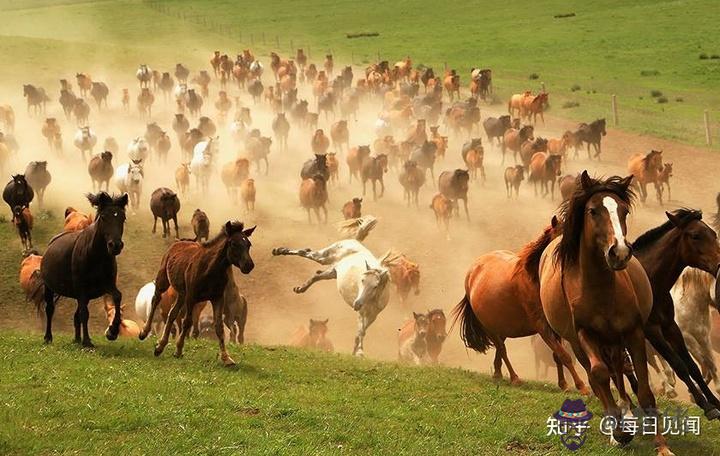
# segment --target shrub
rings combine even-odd
[[[682,102],[685,100],[681,97],[676,97],[675,100],[677,102]]]
[[[566,109],[578,107],[581,105],[578,102],[574,101],[567,101],[563,103],[562,108],[564,109]]]
[[[720,59],[720,55],[716,54],[712,54],[710,57],[710,59]]]
[[[663,104],[668,102],[668,100],[665,96],[661,96],[656,99],[657,103]]]
[[[641,76],[656,76],[660,74],[661,73],[657,70],[642,70],[640,73]]]
[[[707,54],[706,53],[702,53],[699,55],[699,59],[704,60],[709,58]]]
[[[655,98],[660,97],[663,95],[661,91],[657,90],[651,90],[650,93],[651,96]]]
[[[576,84],[575,84],[573,85],[572,85],[570,90],[573,92],[575,92],[581,90],[581,89],[580,85]]]
[[[529,79],[531,80],[535,80],[539,79],[539,75],[535,73],[533,73],[529,75]]]

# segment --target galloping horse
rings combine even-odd
[[[217,138],[211,138],[197,144],[193,150],[193,157],[190,164],[192,174],[196,176],[196,183],[198,188],[203,194],[207,194],[209,183],[210,175],[213,169],[213,159],[217,151]]]
[[[336,279],[338,291],[344,300],[358,315],[358,331],[354,342],[353,355],[363,356],[363,340],[368,327],[374,322],[378,315],[386,306],[389,300],[390,290],[388,286],[390,273],[383,263],[385,257],[378,259],[357,239],[347,239],[335,243],[325,248],[315,251],[309,249],[293,250],[283,247],[273,248],[272,255],[297,255],[330,267],[323,271],[319,271],[302,285],[293,289],[294,293],[303,293],[317,281]]]
[[[622,379],[625,357],[625,349],[629,350],[638,378],[638,401],[643,409],[657,417],[655,398],[649,386],[644,327],[652,307],[652,290],[648,278],[639,261],[633,257],[630,245],[626,239],[626,219],[634,199],[634,194],[630,188],[632,176],[621,178],[616,176],[605,180],[592,178],[584,171],[577,182],[573,196],[561,206],[564,232],[544,249],[540,262],[540,298],[544,312],[552,329],[570,343],[577,358],[587,372],[592,389],[603,405],[604,413],[620,421],[622,413],[610,390],[610,378]],[[656,432],[654,442],[659,455],[672,455],[662,433]],[[628,444],[634,435],[616,427],[611,434],[617,442]],[[627,397],[623,382],[617,381],[620,397]]]
[[[30,115],[30,107],[34,108],[35,114],[45,113],[46,103],[50,100],[45,91],[42,87],[37,87],[27,84],[23,86],[23,94],[27,99],[27,111]]]
[[[589,391],[575,369],[571,358],[561,343],[559,336],[551,329],[542,311],[539,293],[538,266],[542,252],[553,239],[558,236],[562,227],[554,216],[551,225],[544,229],[538,239],[526,245],[518,254],[501,250],[491,252],[480,257],[473,263],[465,278],[466,295],[454,310],[455,321],[460,321],[461,336],[466,346],[483,353],[491,346],[495,346],[494,378],[501,379],[503,360],[509,372],[511,384],[520,384],[520,380],[510,363],[505,346],[505,339],[523,337],[539,334],[552,351],[557,366],[558,386],[563,390],[567,390],[567,383],[564,377],[563,366],[568,367],[577,388],[582,394],[588,395]]]
[[[634,175],[634,185],[638,188],[640,196],[642,202],[645,202],[647,198],[647,184],[651,183],[655,185],[656,195],[659,203],[662,204],[662,189],[660,181],[660,175],[663,168],[662,151],[651,150],[648,154],[637,153],[632,156],[628,161],[628,171]]]
[[[589,124],[585,123],[581,123],[578,127],[578,130],[574,133],[578,146],[585,142],[587,145],[588,160],[591,158],[590,151],[590,146],[593,145],[595,152],[594,158],[599,158],[601,151],[601,138],[607,134],[606,129],[606,121],[604,118],[598,119]],[[578,156],[576,147],[575,152],[575,158],[579,157]]]
[[[690,355],[681,331],[674,318],[674,306],[670,291],[685,267],[691,266],[717,276],[720,265],[720,249],[715,232],[702,221],[702,212],[693,210],[681,209],[667,214],[668,222],[645,233],[634,242],[635,255],[645,269],[652,285],[653,307],[644,328],[645,335],[657,352],[668,362],[675,372],[686,384],[696,404],[703,409],[707,419],[720,419],[720,402],[707,385],[699,368]]]
[[[235,363],[226,351],[223,326],[224,294],[228,280],[232,280],[231,267],[236,265],[244,274],[248,274],[255,268],[250,253],[251,243],[249,239],[256,227],[245,229],[243,223],[235,221],[228,221],[217,236],[213,239],[203,243],[192,241],[179,241],[172,244],[163,257],[155,282],[156,286],[147,320],[139,336],[140,340],[144,340],[150,332],[154,315],[163,293],[171,287],[177,291],[178,296],[167,317],[163,334],[155,347],[154,356],[159,356],[167,345],[171,329],[180,311],[184,309],[185,314],[180,335],[177,339],[174,357],[182,357],[184,341],[193,323],[193,309],[196,304],[205,301],[212,301],[214,324],[219,343],[221,360],[225,366],[234,366]]]
[[[121,319],[121,305],[122,295],[116,286],[117,272],[116,256],[120,254],[123,248],[122,238],[125,219],[125,208],[129,202],[127,194],[117,197],[113,197],[104,192],[93,195],[88,193],[87,198],[97,211],[94,223],[80,231],[64,232],[54,237],[50,242],[43,256],[40,271],[45,288],[46,333],[44,339],[46,343],[52,343],[52,320],[57,298],[63,296],[76,299],[78,304],[74,317],[75,343],[81,343],[85,347],[93,347],[88,331],[89,312],[88,307],[89,301],[107,294],[111,295],[115,309],[115,315],[105,333],[108,340],[115,340],[119,334]],[[80,331],[81,324],[83,333],[81,342]]]

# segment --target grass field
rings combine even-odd
[[[200,3],[183,0],[156,2],[128,1],[84,2],[41,0],[26,2],[3,0],[0,4],[5,19],[0,24],[0,62],[4,70],[0,80],[16,80],[23,74],[28,80],[57,82],[58,75],[83,70],[99,75],[111,71],[132,71],[141,60],[162,68],[183,60],[194,68],[207,66],[207,53],[216,48],[230,52],[249,47],[262,55],[274,49],[286,54],[300,46],[310,50],[311,60],[320,60],[327,50],[360,66],[381,58],[396,61],[410,54],[415,62],[442,68],[445,63],[461,72],[465,86],[470,66],[492,67],[499,98],[504,101],[509,93],[538,88],[543,81],[551,95],[553,115],[581,120],[610,115],[610,95],[618,95],[621,128],[698,145],[704,144],[703,109],[710,109],[715,132],[720,125],[716,108],[720,103],[720,59],[710,58],[720,54],[720,36],[714,31],[720,12],[713,0],[623,2],[619,1],[576,2],[550,1],[498,3],[449,1],[440,4],[416,1],[360,3],[349,1],[285,2],[274,0],[258,3],[213,0]],[[377,38],[346,39],[345,33],[367,31],[381,33]],[[668,103],[659,103],[650,91],[660,91]],[[580,103],[577,108],[561,108],[568,101]],[[576,13],[575,17],[553,18],[556,14]]]
[[[343,355],[323,355],[279,347],[246,346],[231,349],[239,363],[237,371],[223,368],[215,361],[216,345],[208,340],[189,343],[184,360],[177,360],[168,354],[156,361],[151,354],[151,342],[99,342],[96,351],[83,351],[71,343],[69,336],[59,336],[53,346],[43,346],[40,336],[3,335],[0,339],[0,395],[4,404],[0,413],[0,454],[418,454],[567,454],[556,438],[546,436],[545,419],[559,408],[566,395],[536,382],[515,388],[494,384],[489,377],[449,368],[418,369],[373,361],[359,361]],[[670,440],[677,454],[714,454],[713,441],[720,437],[717,426],[703,421],[703,440],[689,436]],[[652,454],[649,438],[640,438],[625,450],[611,448],[597,429],[597,419],[582,454]],[[588,407],[594,412],[600,407],[594,398]]]

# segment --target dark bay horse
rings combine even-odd
[[[637,374],[638,386],[637,396],[641,407],[657,418],[656,401],[649,384],[644,328],[652,307],[652,290],[646,273],[639,261],[633,257],[632,249],[625,236],[627,231],[626,221],[635,197],[630,187],[633,176],[622,178],[616,176],[605,179],[592,179],[585,170],[576,183],[575,190],[570,199],[560,207],[564,233],[549,244],[542,254],[540,262],[540,297],[543,310],[552,329],[570,343],[577,358],[587,372],[592,389],[603,405],[604,413],[620,421],[622,413],[610,389],[610,377],[621,378],[624,372],[625,350],[629,351]],[[661,432],[656,432],[654,442],[659,455],[672,455]],[[628,444],[634,435],[616,426],[612,433],[614,439],[622,444]],[[621,397],[627,397],[623,382],[618,382],[618,390]]]
[[[128,195],[111,196],[104,192],[93,195],[88,193],[87,198],[97,211],[94,223],[79,231],[61,233],[51,240],[43,256],[40,272],[45,287],[46,323],[45,343],[52,343],[52,319],[57,297],[62,296],[77,299],[78,306],[74,316],[75,342],[80,343],[80,325],[83,331],[82,346],[93,347],[88,331],[89,301],[107,294],[112,297],[115,308],[115,316],[105,334],[108,340],[115,340],[118,336],[121,319],[121,303],[122,295],[116,286],[117,270],[116,256],[120,254],[123,248],[122,238],[125,219],[125,209],[128,203]]]
[[[657,352],[668,362],[675,372],[685,383],[696,404],[702,408],[708,419],[720,419],[720,402],[707,385],[700,370],[690,354],[680,329],[675,321],[674,306],[670,291],[685,267],[695,267],[716,276],[720,267],[720,249],[715,231],[702,221],[702,212],[688,209],[682,209],[666,213],[668,220],[663,224],[641,235],[633,244],[635,255],[644,268],[652,284],[653,300],[652,310],[645,326],[645,335]]]
[[[585,123],[581,123],[578,127],[578,129],[574,134],[578,144],[586,143],[587,147],[588,159],[591,159],[590,150],[590,146],[594,146],[595,153],[594,157],[599,159],[601,151],[601,144],[602,136],[606,136],[606,121],[604,118],[598,119],[589,124]],[[575,150],[575,158],[579,157],[577,156],[577,147]]]
[[[473,263],[465,278],[466,295],[454,310],[455,322],[460,321],[461,336],[466,346],[483,353],[491,346],[495,346],[494,378],[502,378],[502,364],[504,360],[512,384],[519,384],[520,380],[510,363],[505,346],[505,339],[523,337],[539,334],[553,352],[553,357],[557,365],[558,385],[562,390],[567,390],[567,383],[564,377],[563,366],[567,367],[573,377],[577,389],[583,394],[588,395],[589,391],[575,369],[571,357],[562,345],[559,337],[551,328],[545,318],[540,301],[538,267],[542,252],[552,240],[560,234],[562,227],[554,216],[551,225],[544,229],[538,239],[525,246],[518,254],[501,250],[491,252],[480,257]]]
[[[213,239],[203,243],[191,241],[179,241],[172,244],[163,257],[155,282],[156,286],[148,319],[138,338],[144,340],[150,332],[154,314],[163,293],[171,286],[177,291],[178,297],[168,315],[163,335],[156,345],[154,353],[157,357],[163,352],[167,344],[173,324],[181,310],[185,310],[181,333],[177,339],[175,357],[182,357],[184,341],[193,324],[193,309],[196,304],[206,301],[212,301],[214,324],[220,347],[220,358],[225,366],[232,366],[236,364],[226,351],[224,336],[223,317],[224,295],[231,267],[236,265],[244,274],[248,274],[255,268],[250,253],[251,244],[249,239],[256,227],[245,229],[242,222],[228,221],[217,236]]]

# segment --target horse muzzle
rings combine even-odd
[[[616,241],[607,251],[605,255],[607,264],[612,270],[617,271],[624,270],[632,257],[632,247],[625,242],[621,245]]]
[[[124,246],[124,244],[122,240],[118,241],[108,241],[107,244],[108,251],[111,255],[116,256],[120,254]]]
[[[250,261],[239,266],[239,268],[243,274],[249,274],[254,268],[254,262]]]

